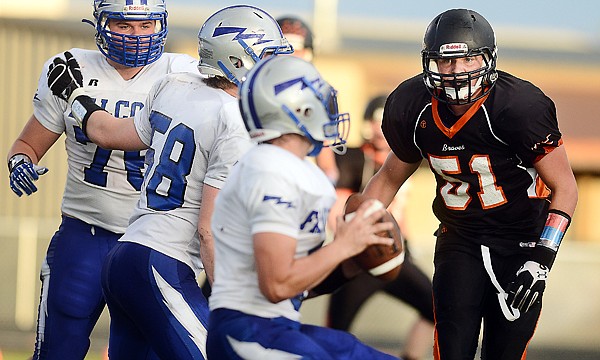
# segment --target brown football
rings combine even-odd
[[[373,276],[386,281],[394,280],[398,276],[404,259],[403,244],[403,239],[398,225],[393,216],[387,211],[381,221],[386,222],[392,222],[394,226],[393,230],[388,231],[381,233],[377,233],[378,236],[390,237],[394,239],[393,246],[381,245],[371,245],[362,252],[353,258],[358,265],[364,270]],[[369,199],[360,193],[354,193],[347,199],[344,209],[344,216],[355,212],[361,204]]]

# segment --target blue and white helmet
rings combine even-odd
[[[94,13],[96,32],[96,42],[99,49],[107,58],[125,66],[134,67],[141,67],[156,61],[163,53],[167,35],[167,14],[165,0],[94,0]],[[153,34],[147,35],[123,35],[109,29],[109,19],[137,21],[142,20],[155,20],[155,30]]]
[[[268,13],[254,6],[242,5],[236,5],[219,10],[206,20],[198,33],[199,45],[198,49],[200,61],[198,66],[201,73],[211,76],[222,76],[239,86],[246,73],[261,59],[267,55],[288,54],[294,51],[284,36],[278,24]]]
[[[240,89],[240,107],[245,124],[251,138],[257,142],[264,142],[286,134],[294,133],[305,137],[313,144],[307,156],[316,156],[324,146],[344,149],[349,130],[350,118],[348,113],[338,114],[337,91],[324,80],[312,64],[300,58],[291,56],[271,57],[258,63],[248,74]]]

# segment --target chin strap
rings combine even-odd
[[[520,317],[520,312],[519,310],[508,305],[506,301],[508,295],[501,286],[498,282],[494,273],[493,268],[491,262],[491,257],[490,252],[488,247],[481,245],[481,248],[484,266],[492,283],[498,292],[498,300],[503,314],[508,321],[514,321]]]

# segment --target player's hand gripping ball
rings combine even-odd
[[[385,281],[390,281],[395,279],[399,275],[404,258],[403,239],[398,225],[394,218],[387,210],[386,213],[380,221],[385,222],[392,222],[395,227],[391,230],[375,234],[379,236],[393,238],[394,242],[391,246],[378,244],[369,246],[361,253],[353,257],[358,266],[373,276]],[[370,199],[359,193],[355,193],[350,196],[346,202],[344,210],[344,219],[348,222],[361,204]],[[375,201],[373,211],[381,209],[383,205],[379,201]],[[365,216],[371,215],[372,211],[367,210]]]

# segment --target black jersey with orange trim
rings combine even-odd
[[[436,179],[437,191],[433,204],[434,213],[443,225],[476,242],[484,244],[491,239],[524,241],[536,241],[545,221],[548,192],[532,165],[545,154],[561,144],[561,134],[558,127],[554,103],[541,90],[530,83],[500,70],[495,87],[488,96],[473,104],[467,113],[462,116],[455,116],[445,104],[439,103],[427,91],[421,75],[416,76],[400,84],[390,95],[385,107],[382,128],[389,145],[400,160],[411,163],[426,159]]]

